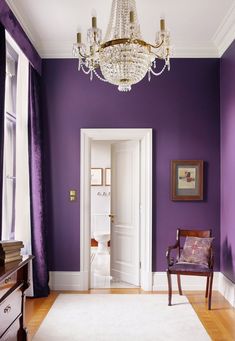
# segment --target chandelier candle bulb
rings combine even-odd
[[[81,32],[78,32],[77,35],[77,44],[81,44]]]
[[[92,16],[92,28],[95,29],[97,28],[97,18],[94,16]]]
[[[160,19],[160,27],[161,31],[165,31],[165,19]]]

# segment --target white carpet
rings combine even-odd
[[[168,307],[167,302],[167,295],[148,295],[122,294],[118,295],[110,294],[86,294],[60,294],[56,300],[32,341],[142,341],[183,341],[202,341],[211,340],[185,296],[173,295],[173,301],[175,305]]]

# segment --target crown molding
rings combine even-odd
[[[7,0],[6,1],[9,7],[14,14],[30,41],[37,51],[40,57],[41,57],[41,52],[40,54],[41,48],[41,47],[39,43],[39,38],[33,29],[31,25],[27,25],[26,22],[27,22],[26,20],[21,14],[17,8],[14,2]]]
[[[194,42],[189,45],[188,42],[180,42],[179,44],[175,41],[175,47],[173,47],[172,58],[220,58],[235,38],[235,3],[233,3],[229,10],[210,41]],[[25,24],[27,21],[17,8],[17,7],[14,1],[6,0],[13,13],[14,13],[31,42],[35,47],[41,58],[73,58],[72,53],[72,41],[47,41],[41,40],[33,28],[32,23]]]
[[[212,42],[217,46],[219,55],[217,57],[221,57],[233,41],[235,38],[235,3],[233,3],[229,9],[226,15],[218,28],[212,38]]]

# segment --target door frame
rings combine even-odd
[[[81,290],[88,290],[90,285],[90,213],[91,209],[90,198],[90,179],[91,157],[91,144],[92,140],[115,140],[119,141],[124,140],[136,140],[140,141],[140,228],[140,260],[141,264],[140,271],[140,285],[141,289],[148,291],[152,290],[152,129],[138,129],[120,128],[102,129],[99,128],[95,129],[80,129],[80,139],[81,145],[80,152],[80,264],[81,286]]]

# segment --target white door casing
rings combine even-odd
[[[90,172],[91,144],[92,140],[106,140],[119,141],[124,140],[140,141],[141,158],[140,163],[140,176],[141,180],[140,199],[140,238],[141,242],[140,249],[140,259],[141,263],[140,280],[140,285],[143,290],[152,290],[152,129],[122,129],[80,129],[81,137],[80,172],[80,266],[81,290],[89,290],[90,262]]]
[[[111,276],[116,279],[122,281],[138,286],[140,283],[139,278],[140,270],[139,266],[140,262],[139,233],[139,222],[140,218],[139,214],[140,202],[139,198],[140,188],[140,162],[139,153],[140,155],[139,141],[122,141],[111,145],[111,176],[112,180],[111,195],[111,264]]]

